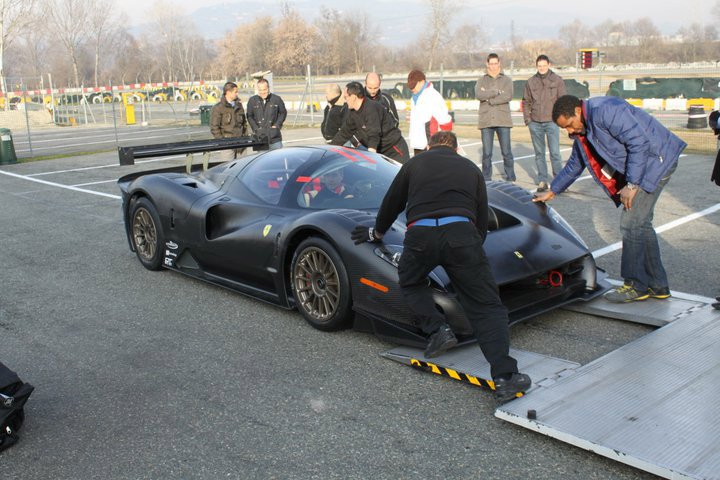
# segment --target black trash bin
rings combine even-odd
[[[201,125],[208,126],[210,125],[210,121],[211,111],[214,105],[203,105],[199,106]]]
[[[0,164],[4,165],[7,164],[13,164],[17,163],[17,159],[12,138],[11,130],[3,128],[0,128]]]
[[[707,128],[708,124],[706,115],[704,111],[704,107],[701,105],[689,105],[687,129],[698,129]]]

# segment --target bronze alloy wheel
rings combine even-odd
[[[293,281],[296,300],[303,312],[317,322],[322,323],[328,321],[336,314],[340,302],[341,288],[337,268],[326,252],[316,247],[310,247],[303,250],[295,263],[293,271]]]
[[[157,250],[157,231],[155,223],[151,214],[147,209],[141,207],[136,210],[133,219],[133,238],[137,253],[139,257],[147,262],[151,262],[155,257]]]

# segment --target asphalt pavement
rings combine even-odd
[[[19,444],[0,454],[0,466],[7,478],[100,479],[238,478],[279,479],[419,479],[521,478],[646,479],[654,476],[497,419],[491,394],[479,388],[416,370],[378,356],[393,345],[354,331],[325,333],[312,329],[299,315],[172,272],[145,271],[127,246],[115,180],[124,173],[183,163],[181,157],[120,167],[115,153],[107,152],[0,167],[3,285],[0,291],[0,359],[37,387],[26,407],[27,417]],[[668,226],[659,238],[673,290],[713,297],[720,292],[716,239],[720,233],[719,190],[709,181],[712,157],[687,154],[662,195],[655,212],[655,227]],[[585,364],[651,331],[650,327],[558,310],[512,327],[513,346]],[[581,180],[551,203],[598,254],[598,264],[613,278],[619,278],[620,250],[612,247],[619,239],[619,212],[591,180]],[[532,147],[515,143],[518,185],[534,190]],[[320,142],[317,129],[287,130],[286,145]],[[479,138],[461,138],[468,157],[478,161]]]

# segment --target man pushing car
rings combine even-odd
[[[424,333],[429,335],[425,356],[429,358],[436,357],[456,345],[457,340],[444,315],[436,308],[426,277],[436,266],[442,266],[450,278],[463,308],[472,326],[480,348],[490,364],[497,402],[504,403],[524,393],[531,385],[530,376],[518,372],[517,362],[509,353],[508,311],[502,303],[483,246],[488,226],[488,204],[486,186],[482,173],[475,164],[457,153],[458,145],[456,136],[452,132],[440,131],[431,137],[428,151],[416,155],[403,165],[386,194],[378,213],[374,227],[357,225],[351,235],[356,245],[365,242],[380,242],[399,214],[406,209],[407,223],[403,252],[398,265],[399,284],[409,306]]]

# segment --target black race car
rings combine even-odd
[[[246,156],[193,174],[181,173],[179,168],[123,176],[118,182],[123,198],[123,213],[129,245],[143,265],[150,270],[168,268],[289,309],[297,308],[311,325],[322,330],[334,330],[352,326],[396,342],[424,348],[426,339],[411,317],[398,286],[397,266],[406,229],[404,216],[398,219],[380,244],[353,245],[349,232],[358,224],[373,225],[376,212],[400,165],[378,154],[343,147],[322,146],[285,148]],[[484,245],[512,324],[578,299],[594,297],[602,290],[594,260],[583,241],[551,207],[531,202],[532,194],[509,183],[488,182],[490,231]],[[427,279],[439,308],[461,340],[472,339],[472,330],[455,296],[453,286],[442,268],[435,269]]]

